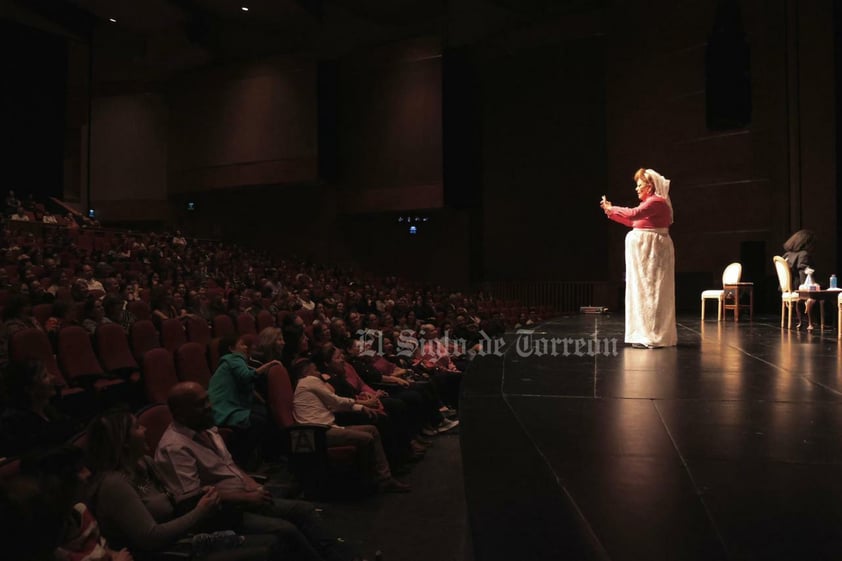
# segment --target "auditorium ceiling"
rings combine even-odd
[[[280,54],[292,54],[323,60],[340,58],[354,53],[355,49],[422,37],[441,37],[443,48],[473,44],[513,33],[529,33],[542,26],[541,35],[554,34],[553,28],[565,31],[584,27],[581,23],[568,24],[569,18],[596,17],[614,5],[632,0],[0,0],[0,4],[14,5],[19,19],[59,26],[83,43],[92,43],[102,62],[112,62],[105,66],[116,70],[120,64],[135,79],[158,81],[212,63],[221,64]]]

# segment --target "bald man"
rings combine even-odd
[[[174,421],[162,436],[155,454],[155,461],[168,488],[178,501],[192,498],[209,485],[215,486],[224,504],[242,512],[243,519],[239,531],[248,534],[276,534],[293,559],[310,560],[349,560],[354,556],[341,541],[327,532],[313,505],[307,502],[273,498],[271,492],[243,471],[234,461],[217,429],[213,424],[213,413],[207,393],[201,385],[191,382],[176,384],[170,391],[167,402]]]

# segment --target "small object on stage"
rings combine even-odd
[[[608,308],[600,306],[581,306],[580,309],[580,313],[587,314],[603,314],[608,312]]]

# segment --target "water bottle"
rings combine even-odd
[[[837,283],[837,276],[834,274],[832,274],[829,281],[829,288],[834,289],[838,288]]]
[[[228,531],[219,531],[211,533],[202,533],[194,535],[192,539],[192,552],[194,557],[202,557],[210,553],[218,551],[232,549],[242,544],[245,540],[244,536],[241,536],[230,530]]]

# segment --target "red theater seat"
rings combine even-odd
[[[206,346],[195,342],[189,342],[180,346],[175,353],[176,370],[179,380],[184,381],[189,381],[198,383],[207,389],[211,377],[211,373],[206,356]]]
[[[183,344],[187,342],[186,334],[182,320],[173,318],[161,321],[161,343],[164,348],[173,353]]]
[[[191,316],[187,319],[186,326],[187,339],[191,342],[196,342],[206,346],[210,342],[211,338],[210,329],[207,322],[203,318],[196,316]]]
[[[149,351],[143,356],[142,364],[144,385],[147,398],[150,402],[165,402],[170,389],[179,382],[177,377],[172,355],[170,352],[162,348],[157,348]]]
[[[151,320],[141,320],[132,323],[130,334],[131,344],[134,356],[137,361],[141,361],[144,354],[150,350],[160,347],[157,330]]]
[[[237,333],[241,335],[248,334],[257,334],[255,319],[251,314],[245,312],[238,315],[237,320]]]
[[[220,314],[213,318],[213,333],[214,337],[218,337],[233,336],[237,334],[232,320],[228,315]]]

